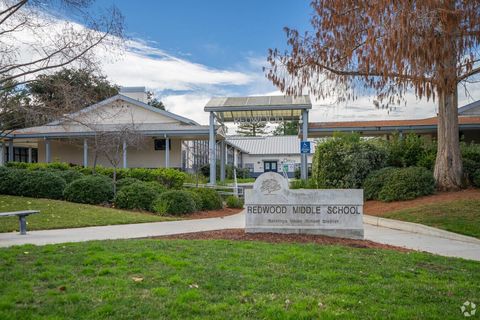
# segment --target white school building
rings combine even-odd
[[[163,168],[168,167],[192,172],[207,164],[215,169],[217,161],[220,165],[220,180],[225,179],[225,168],[227,164],[248,169],[254,178],[263,172],[274,171],[281,172],[285,169],[291,178],[302,162],[300,152],[300,138],[295,136],[251,137],[228,137],[224,131],[225,112],[210,111],[210,125],[202,125],[189,118],[153,107],[147,104],[147,98],[144,87],[134,88],[123,88],[119,94],[50,123],[40,126],[16,130],[1,138],[0,164],[10,161],[31,162],[64,162],[76,165],[91,166],[95,163],[107,167],[113,166],[111,162],[99,149],[98,144],[99,137],[119,135],[115,142],[127,128],[140,136],[133,145],[126,139],[119,146],[121,156],[119,167]],[[230,99],[241,103],[250,100],[250,104],[246,106],[249,110],[256,109],[277,109],[280,111],[268,111],[272,114],[288,112],[289,118],[299,119],[302,113],[297,111],[312,107],[309,100],[287,97],[246,97],[244,98],[222,98],[224,102]],[[214,171],[210,179],[213,184],[217,178]],[[311,163],[310,155],[307,163]],[[267,111],[257,111],[263,114]],[[218,101],[218,97],[211,100]]]

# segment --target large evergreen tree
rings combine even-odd
[[[24,110],[25,113],[32,113],[36,115],[41,124],[60,117],[65,114],[72,113],[115,95],[119,92],[119,87],[111,83],[102,75],[97,74],[91,70],[87,69],[63,69],[52,74],[41,75],[34,81],[27,85],[28,92],[32,98],[32,102],[27,110]]]
[[[238,125],[238,127],[236,131],[237,134],[244,136],[258,136],[265,135],[267,132],[267,123],[265,122],[250,122],[246,123],[243,123]]]
[[[275,129],[273,132],[274,135],[298,135],[299,131],[299,123],[298,119],[293,121],[284,121],[279,124]]]

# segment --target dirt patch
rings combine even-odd
[[[455,192],[440,192],[435,194],[418,198],[413,200],[390,202],[388,203],[374,200],[366,201],[364,207],[364,213],[370,215],[377,216],[381,216],[386,213],[420,206],[423,205],[442,202],[446,202],[458,200],[471,200],[475,199],[480,200],[480,189],[468,189]]]
[[[197,212],[183,216],[182,218],[189,220],[192,219],[197,219],[212,218],[223,217],[233,215],[241,212],[244,209],[228,208],[218,210],[202,211]]]
[[[350,239],[327,237],[329,236],[313,235],[287,234],[267,233],[245,233],[244,229],[227,229],[223,230],[189,233],[156,237],[152,237],[155,239],[175,239],[198,240],[226,240],[249,241],[260,241],[272,243],[313,243],[323,245],[339,245],[357,248],[369,248],[394,250],[404,252],[409,252],[410,250],[405,248],[387,245],[365,240],[354,240]]]

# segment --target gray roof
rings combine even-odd
[[[227,143],[237,147],[242,150],[250,154],[259,155],[276,154],[300,154],[300,137],[296,136],[273,136],[251,137],[231,136],[227,136],[226,139]],[[314,142],[314,141],[309,139],[309,141]]]
[[[9,137],[16,138],[32,138],[55,137],[74,137],[91,136],[95,134],[95,132],[113,132],[121,130],[131,124],[102,124],[91,126],[87,126],[77,123],[71,123],[67,125],[47,125],[16,130],[9,135]],[[209,126],[203,125],[188,125],[149,123],[134,124],[134,130],[144,135],[151,136],[161,136],[165,135],[172,136],[185,136],[189,137],[198,136],[202,136],[207,137],[209,132]],[[217,125],[217,131],[219,128]]]
[[[302,110],[312,109],[312,105],[309,96],[300,96],[296,97],[288,96],[254,96],[252,97],[214,97],[208,102],[204,109],[207,112],[215,112],[219,120],[223,122],[234,121],[241,119],[250,119],[254,118],[260,121],[278,121],[274,119],[287,120],[297,120],[301,117]]]
[[[214,111],[225,107],[229,110],[239,108],[249,108],[243,110],[249,110],[253,108],[257,108],[260,109],[264,107],[268,108],[275,107],[286,107],[290,109],[292,108],[311,109],[311,102],[308,95],[298,96],[299,97],[287,96],[261,96],[239,97],[215,97],[210,100],[205,107],[205,111]]]
[[[470,113],[467,111],[470,111],[477,108],[478,106],[480,110],[480,100],[478,100],[471,103],[461,107],[458,110],[458,114],[460,115]],[[477,114],[477,112],[474,113]]]

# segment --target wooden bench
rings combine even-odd
[[[0,212],[0,217],[14,216],[18,216],[19,218],[19,222],[20,234],[22,235],[26,235],[27,228],[26,223],[26,217],[31,214],[36,214],[40,212],[41,211],[33,210],[27,210],[25,211],[3,212]]]

